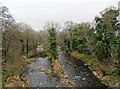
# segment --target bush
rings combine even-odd
[[[96,44],[96,51],[97,59],[102,60],[105,56],[106,52],[105,54],[105,46],[103,42],[102,41],[98,41]]]

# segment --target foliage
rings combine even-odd
[[[2,25],[1,23],[0,25],[2,36],[2,63],[3,67],[2,69],[3,77],[2,75],[3,81],[3,85],[4,85],[8,77],[16,75],[20,75],[19,74],[22,69],[26,64],[26,59],[25,61],[22,57],[23,54],[24,56],[27,51],[27,53],[32,51],[32,50],[36,49],[37,41],[38,41],[36,35],[36,33],[32,30],[33,29],[27,26],[28,25],[23,25],[22,23],[22,25],[15,22],[15,20],[9,12],[9,9],[7,7],[4,6],[0,7],[0,21],[2,21]]]
[[[22,54],[27,54],[31,51],[35,50],[35,48],[37,48],[38,39],[37,35],[38,36],[36,32],[29,26],[23,23],[21,23],[17,24],[18,27],[21,34],[20,33],[21,38],[20,41],[22,45],[21,49],[22,47]]]
[[[103,42],[102,41],[98,41],[96,44],[96,54],[98,58],[99,59],[103,59],[105,56],[105,52],[106,54],[105,50],[105,46]]]
[[[64,27],[61,31],[57,31],[59,30],[59,28],[58,24],[56,24],[50,23],[46,25],[47,31],[46,30],[37,32],[32,29],[32,27],[26,24],[22,23],[16,23],[15,20],[9,12],[8,8],[4,6],[0,8],[0,17],[1,15],[0,20],[2,23],[0,27],[1,29],[3,43],[2,41],[2,53],[3,61],[2,59],[3,68],[3,72],[2,70],[3,76],[3,82],[7,81],[7,77],[17,75],[19,74],[22,68],[26,63],[26,62],[22,57],[23,55],[27,55],[29,57],[35,56],[37,45],[42,45],[45,50],[43,54],[50,55],[52,59],[58,59],[57,50],[57,45],[61,47],[58,47],[66,50],[71,53],[71,55],[77,58],[78,59],[80,59],[89,66],[92,71],[96,71],[95,74],[100,72],[102,74],[103,69],[101,68],[100,68],[99,64],[103,66],[102,61],[103,63],[109,59],[108,63],[110,61],[113,67],[116,62],[118,65],[118,61],[120,53],[119,45],[120,41],[119,33],[120,25],[118,22],[117,18],[118,14],[118,10],[117,9],[112,7],[108,8],[101,12],[99,18],[97,15],[95,18],[95,22],[92,26],[90,22],[82,23],[74,23],[70,21],[66,22]],[[114,68],[113,70],[109,70],[105,71],[106,75],[110,75],[104,77],[103,80],[107,81],[109,76],[110,80],[115,79],[117,75],[118,69]],[[56,70],[56,73],[59,73],[63,71],[63,67],[60,64],[58,60],[54,60],[53,62],[55,66],[53,66],[54,70]],[[58,69],[55,67],[58,66]],[[49,54],[48,52],[47,50],[49,50]]]
[[[117,20],[118,12],[119,11],[114,8],[109,8],[105,10],[103,10],[105,11],[101,13],[101,18],[97,17],[95,18],[96,22],[96,29],[95,27],[96,33],[96,55],[98,59],[109,58],[113,59],[117,59],[117,51],[118,47],[117,49],[118,42],[116,34],[117,29],[118,31],[118,26],[116,25],[118,21]],[[97,46],[101,46],[101,47],[99,50]]]
[[[86,52],[87,54],[88,51],[85,43],[86,41],[84,36],[82,35],[84,35],[83,32],[83,24],[76,24],[72,22],[67,22],[66,25],[66,29],[65,27],[66,32],[68,35],[68,39],[63,39],[65,43],[70,51],[75,50],[76,50],[82,53]]]
[[[57,47],[56,34],[56,29],[55,25],[51,23],[50,25],[52,25],[48,27],[49,41],[49,46],[48,44],[49,48],[48,46],[50,54],[52,59],[57,59]]]

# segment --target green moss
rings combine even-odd
[[[95,64],[91,64],[90,67],[92,71],[97,71],[98,69],[97,65]]]
[[[113,69],[106,72],[107,75],[116,77],[117,75],[118,77],[118,68],[113,68]]]

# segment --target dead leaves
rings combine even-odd
[[[70,87],[73,87],[75,83],[68,79],[68,74],[64,72],[64,68],[63,70],[64,67],[60,62],[59,60],[54,60],[52,64],[53,66],[53,71],[54,75],[58,77],[59,78],[61,83],[66,85]]]
[[[23,77],[21,80],[20,76],[16,75],[12,76],[14,77],[8,77],[7,81],[6,82],[5,87],[27,87],[29,83],[29,81],[27,77]]]

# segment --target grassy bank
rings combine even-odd
[[[7,65],[3,65],[2,74],[2,86],[5,87],[12,87],[23,86],[21,87],[26,86],[24,79],[22,77],[22,73],[21,72],[23,69],[26,64],[27,66],[27,59],[25,59],[23,58],[25,57],[21,58],[21,60],[17,60],[13,62],[15,63],[9,63],[11,62],[7,63],[5,64]]]
[[[28,87],[28,79],[23,75],[23,71],[26,65],[27,65],[33,62],[38,58],[36,57],[45,57],[47,55],[47,51],[43,50],[38,52],[37,53],[35,48],[34,50],[32,50],[26,54],[27,53],[21,54],[19,57],[19,61],[17,56],[14,56],[12,57],[17,59],[13,61],[14,60],[10,61],[12,60],[5,62],[4,61],[2,72],[3,75],[2,78],[3,87],[17,87],[19,86],[24,87]],[[39,45],[38,46],[37,48],[40,49],[43,47]]]
[[[30,55],[24,55],[19,58],[19,60],[16,60],[12,62],[10,61],[4,62],[2,66],[2,87],[27,87],[28,85],[28,79],[24,76],[23,75],[23,70],[28,63],[30,63],[35,60],[34,56],[35,54],[34,50],[33,52],[31,51],[32,52],[28,54]]]
[[[117,74],[118,70],[115,66],[115,65],[110,64],[112,63],[107,62],[107,63],[100,61],[97,60],[89,55],[83,54],[76,51],[72,51],[74,52],[70,52],[70,55],[78,60],[82,60],[80,61],[84,62],[85,65],[88,66],[89,69],[93,71],[92,72],[95,76],[101,80],[101,82],[102,82],[106,85],[110,86],[111,87],[117,87],[118,85],[118,72]]]

